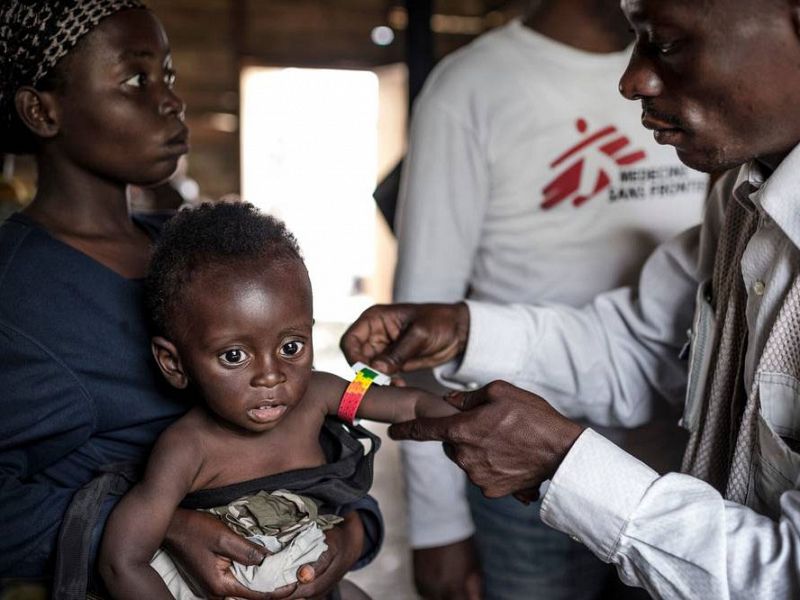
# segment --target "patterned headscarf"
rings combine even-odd
[[[36,86],[49,74],[58,62],[77,44],[80,39],[95,28],[101,20],[121,10],[131,8],[145,8],[140,0],[3,0],[0,4],[0,146],[7,146],[2,142],[10,136],[15,113],[14,96],[19,88],[26,85]]]

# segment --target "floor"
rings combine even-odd
[[[406,533],[406,507],[398,444],[387,437],[387,425],[371,422],[361,423],[382,438],[382,446],[375,459],[374,483],[370,493],[379,502],[385,524],[385,540],[382,550],[373,562],[362,570],[351,573],[347,577],[362,588],[375,600],[418,600],[418,595],[414,592],[409,548]],[[338,346],[339,340],[347,325],[342,323],[317,322],[314,328],[315,368],[352,378],[352,374],[342,356]]]
[[[375,600],[417,600],[418,596],[413,589],[409,547],[406,535],[406,508],[402,480],[400,473],[401,465],[397,444],[386,436],[387,425],[372,423],[365,423],[368,428],[382,437],[383,443],[376,457],[374,483],[371,493],[379,502],[386,526],[386,536],[383,549],[373,563],[361,570],[348,575],[348,578],[361,587]]]

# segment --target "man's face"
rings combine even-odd
[[[782,157],[800,141],[800,43],[793,3],[776,0],[622,0],[622,8],[636,35],[636,43],[630,63],[620,82],[620,90],[627,99],[643,101],[643,125],[653,131],[657,142],[675,146],[681,160],[691,167],[705,171],[728,169],[754,158]]]

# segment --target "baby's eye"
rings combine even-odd
[[[222,363],[226,365],[236,365],[240,364],[246,360],[247,354],[243,350],[239,349],[231,349],[226,351],[219,355],[219,358]]]
[[[285,344],[281,347],[281,355],[291,357],[296,355],[300,353],[304,346],[304,342],[295,340],[289,342]]]
[[[123,83],[132,87],[141,88],[145,87],[147,83],[147,75],[144,73],[138,73],[131,77]]]

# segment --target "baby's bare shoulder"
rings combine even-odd
[[[326,414],[335,414],[342,396],[349,383],[348,381],[334,374],[321,371],[314,371],[312,375],[310,383],[305,395],[304,400],[323,409]]]
[[[205,445],[204,441],[208,431],[207,423],[198,409],[193,408],[166,428],[160,435],[153,449],[153,454],[162,454],[162,458],[167,456],[180,457],[187,455],[193,455],[202,459],[202,450]]]

